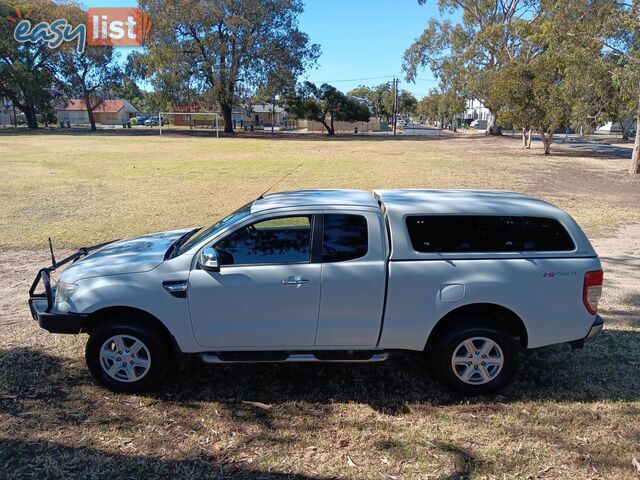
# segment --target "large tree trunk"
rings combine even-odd
[[[633,125],[633,118],[631,117],[627,117],[624,121],[620,122],[622,126],[622,138],[624,141],[628,141],[630,136],[630,132]]]
[[[224,133],[234,134],[232,119],[232,105],[222,104],[221,107],[224,123]]]
[[[490,113],[487,120],[487,128],[485,134],[488,135],[502,135],[502,131],[500,127],[496,124],[497,119],[497,115],[490,109],[489,110]]]
[[[88,103],[87,106],[87,110],[90,126],[90,131],[94,132],[95,131],[97,130],[93,109]]]
[[[83,98],[87,110],[90,126],[90,131],[97,131],[94,114],[94,109],[100,105],[98,104],[92,104],[90,94],[85,94]]]
[[[335,136],[334,120],[333,115],[330,115],[330,124],[326,125],[328,124],[324,123],[325,127],[327,128],[328,136]]]
[[[526,128],[522,128],[522,134],[523,148],[528,149],[530,148],[531,144],[532,130],[531,128],[527,129]]]
[[[35,107],[31,103],[26,103],[23,108],[18,107],[24,114],[26,118],[28,129],[38,129],[38,125]]]
[[[636,123],[636,131],[634,147],[633,146],[632,154],[631,165],[630,163],[629,173],[633,175],[640,174],[640,115],[637,116]]]
[[[547,131],[543,130],[541,130],[541,134],[544,147],[544,151],[545,155],[549,155],[552,141],[554,133],[552,129]]]

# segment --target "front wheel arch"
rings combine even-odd
[[[131,318],[135,318],[137,322],[149,327],[161,333],[171,347],[174,354],[178,355],[182,353],[174,337],[163,322],[153,315],[143,310],[133,307],[116,306],[112,307],[107,307],[96,311],[90,314],[86,323],[82,331],[86,333],[91,334],[98,327],[106,322],[110,322],[119,317]]]

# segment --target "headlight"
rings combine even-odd
[[[78,286],[77,284],[72,284],[61,281],[58,281],[56,289],[56,293],[55,298],[57,304],[61,304],[67,301],[73,294],[77,290]]]

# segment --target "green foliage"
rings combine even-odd
[[[323,84],[319,87],[310,82],[304,82],[297,90],[294,96],[287,100],[291,113],[297,117],[322,123],[331,137],[335,134],[334,121],[343,121],[350,122],[361,121],[365,122],[370,120],[370,109],[365,105],[339,91],[331,85]]]
[[[46,116],[51,112],[51,105],[55,99],[54,88],[55,80],[54,73],[56,69],[55,59],[56,53],[43,44],[19,43],[14,40],[13,33],[16,24],[11,22],[4,17],[8,16],[17,17],[15,8],[24,6],[14,1],[0,0],[0,98],[8,98],[18,110],[24,113],[29,128],[37,128],[36,112],[41,113]],[[57,14],[60,8],[57,4],[46,0],[35,0],[29,4],[32,11],[30,18],[32,23],[49,20],[51,15]]]
[[[349,92],[348,95],[366,99],[371,107],[374,116],[380,118],[386,118],[391,117],[393,113],[394,97],[393,85],[392,82],[387,82],[372,88],[361,86],[357,87]],[[410,115],[414,113],[417,104],[417,100],[414,95],[407,91],[401,89],[398,93],[398,113],[405,115]]]
[[[301,0],[203,0],[196,2],[184,0],[140,0],[140,6],[148,12],[154,23],[143,53],[132,58],[131,70],[150,81],[157,91],[161,91],[176,103],[185,103],[193,95],[213,109],[220,105],[225,119],[225,131],[232,132],[231,114],[233,105],[241,95],[251,96],[258,87],[269,89],[271,94],[298,76],[310,64],[314,63],[319,54],[319,46],[310,44],[308,36],[299,30],[297,19],[303,8]]]
[[[109,88],[106,94],[109,98],[124,99],[128,101],[139,110],[144,111],[145,103],[145,93],[132,78],[126,76],[119,82],[117,82]]]
[[[442,91],[433,90],[416,104],[416,112],[422,121],[437,122],[445,124],[454,119],[456,115],[463,113],[465,108],[465,98],[452,90],[442,92]]]
[[[501,68],[511,62],[516,61],[527,63],[539,53],[539,46],[530,40],[531,18],[536,16],[540,8],[540,2],[532,0],[513,0],[506,2],[499,0],[439,0],[438,4],[442,14],[461,13],[461,22],[455,23],[448,19],[442,20],[431,19],[422,35],[404,53],[403,68],[409,81],[414,81],[420,68],[429,67],[439,79],[444,90],[453,90],[457,93],[480,100],[494,115],[496,110],[491,101],[490,93],[492,81]],[[427,0],[417,0],[421,4],[425,4]]]

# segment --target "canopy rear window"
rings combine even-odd
[[[406,220],[408,231],[414,250],[425,253],[482,253],[536,251],[534,252],[571,251],[575,249],[574,242],[564,227],[556,220],[551,218],[520,216],[444,216],[435,215],[431,216],[408,216]]]

